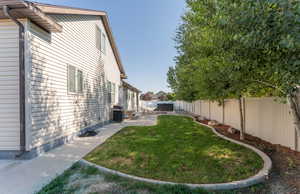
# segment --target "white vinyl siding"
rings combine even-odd
[[[104,66],[116,66],[110,68],[119,68],[115,62],[115,58],[111,59],[111,47],[107,48],[108,55],[104,58],[97,46],[97,37],[95,31],[96,24],[103,33],[105,31],[100,17],[96,16],[66,15],[51,15],[59,24],[63,26],[63,32],[49,34],[43,31],[38,27],[31,23],[31,37],[32,69],[32,77],[31,84],[32,90],[31,94],[32,100],[32,137],[31,148],[50,142],[58,138],[73,134],[83,128],[109,120],[110,107],[107,101],[107,93],[105,85],[105,80],[120,80],[120,73],[110,73],[105,70]],[[68,95],[68,65],[73,66],[82,72],[82,86],[79,80],[76,84],[79,91],[81,86],[83,91],[81,95]],[[77,81],[81,75],[77,73]]]
[[[123,92],[124,98],[124,103],[123,105],[125,110],[128,111],[137,111],[138,107],[137,101],[138,93],[127,88],[124,88],[124,94]]]
[[[20,142],[19,99],[19,64],[18,31],[18,27],[13,23],[6,20],[0,20],[0,151],[7,150],[7,151],[16,150],[20,150]]]

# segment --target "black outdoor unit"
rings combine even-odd
[[[156,111],[165,111],[172,112],[174,109],[174,104],[172,103],[158,103],[157,106]]]
[[[113,109],[113,121],[118,122],[122,122],[124,118],[124,112],[122,107],[120,106],[114,106]]]

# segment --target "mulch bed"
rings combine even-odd
[[[295,194],[300,193],[300,153],[292,150],[286,147],[279,145],[275,145],[265,141],[259,138],[252,136],[248,134],[245,135],[245,140],[240,141],[240,134],[238,130],[235,134],[228,132],[230,126],[219,124],[220,125],[213,126],[219,133],[231,138],[251,145],[259,149],[265,153],[271,158],[273,163],[273,167],[269,179],[266,181],[265,188],[261,191],[257,193],[282,193]],[[208,124],[209,120],[201,120],[197,122],[200,122],[204,124]]]

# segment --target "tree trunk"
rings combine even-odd
[[[239,104],[240,120],[240,129],[241,127],[240,134],[240,140],[244,140],[245,138],[245,130],[244,126],[245,128],[244,121],[244,114],[243,110],[242,97],[239,97],[238,102],[239,100]]]
[[[294,93],[294,94],[289,95],[287,99],[288,99],[288,103],[290,107],[292,115],[294,125],[297,132],[298,136],[300,136],[300,112],[299,107],[300,109],[299,102],[299,101],[297,97],[297,94]]]

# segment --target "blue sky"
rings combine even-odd
[[[122,60],[129,78],[127,81],[140,89],[144,91],[158,91],[160,90],[169,91],[166,80],[166,75],[169,66],[175,65],[173,60],[176,53],[175,44],[173,40],[177,28],[180,22],[180,16],[184,13],[185,4],[185,0],[37,0],[38,2],[45,3],[77,7],[90,9],[103,10],[109,14],[110,21],[117,44],[120,51]]]

